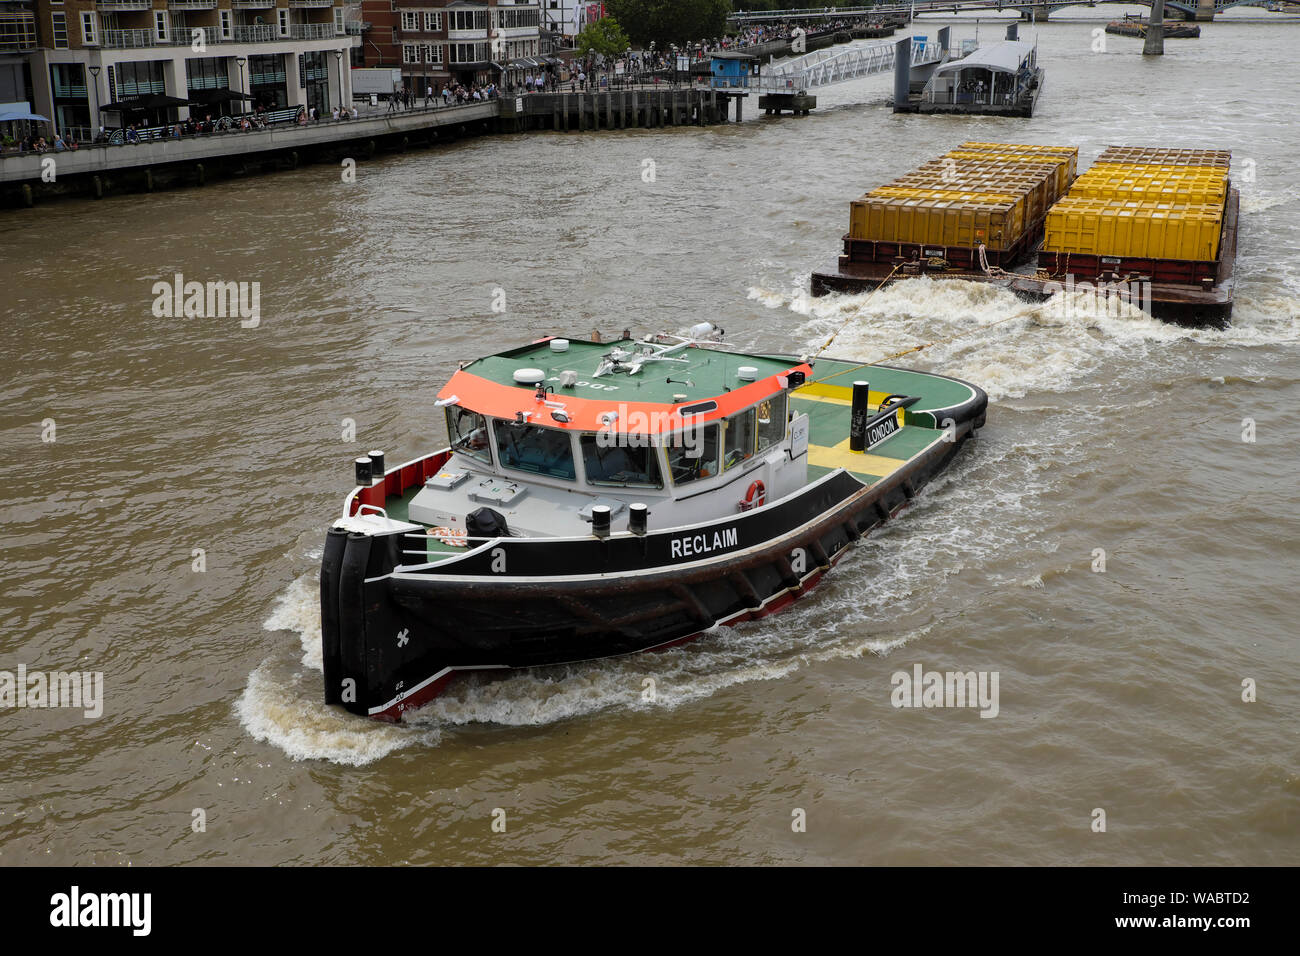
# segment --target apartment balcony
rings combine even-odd
[[[290,24],[290,37],[296,39],[322,39],[331,38],[337,35],[335,25],[331,23]]]
[[[259,9],[273,9],[276,5],[276,0],[231,0],[231,4],[232,9],[240,10]]]
[[[108,30],[101,30],[100,37],[100,45],[104,48],[127,48],[152,47],[159,44],[152,29],[122,29]]]
[[[347,35],[354,36],[361,36],[370,26],[369,22],[355,21],[347,21],[345,24]]]
[[[217,0],[169,0],[168,5],[168,9],[173,11],[184,10],[208,10],[217,8]]]
[[[269,25],[235,25],[232,29],[233,41],[238,42],[266,42],[278,39],[276,27]]]
[[[147,11],[154,9],[152,0],[96,0],[96,8],[102,12]],[[130,31],[111,31],[115,32],[132,32]]]
[[[322,8],[333,7],[335,4],[334,0],[289,0],[289,6],[293,8]]]

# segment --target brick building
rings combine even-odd
[[[243,112],[258,104],[269,109],[311,105],[326,113],[336,104],[351,102],[349,65],[351,48],[360,43],[360,23],[346,21],[344,0],[30,0],[24,3],[0,0],[0,102],[29,102],[34,112],[50,117],[60,131],[72,130],[83,137],[101,125],[112,127],[131,121],[147,125],[184,119],[189,114]],[[160,96],[201,103],[195,106],[166,105],[137,114],[103,109],[110,103]]]
[[[506,0],[471,2],[464,0],[362,0],[362,19],[369,25],[363,36],[362,48],[366,67],[400,67],[404,85],[422,94],[429,85],[439,91],[444,83],[484,83],[498,80],[502,70],[513,61],[540,56],[540,10],[537,2],[513,2]]]

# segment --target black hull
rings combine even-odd
[[[779,611],[808,591],[854,542],[901,510],[949,462],[984,419],[987,398],[976,389],[976,398],[954,412],[954,441],[936,443],[889,478],[868,487],[846,472],[835,472],[784,501],[704,526],[600,539],[497,539],[456,560],[394,573],[403,535],[371,536],[330,530],[321,577],[325,697],[354,713],[392,721],[431,700],[456,672],[569,663],[637,652],[684,641],[717,624],[733,624]]]

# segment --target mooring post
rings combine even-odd
[[[1154,0],[1144,42],[1143,56],[1156,56],[1163,55],[1164,50],[1163,41],[1163,22],[1164,0]]]
[[[865,450],[866,438],[866,423],[869,417],[869,385],[867,381],[857,380],[852,383],[849,446],[850,451],[861,452]]]
[[[894,108],[904,107],[908,106],[910,95],[911,57],[912,41],[910,37],[906,37],[895,42]]]

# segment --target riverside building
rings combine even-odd
[[[352,48],[360,44],[360,22],[347,20],[342,0],[0,0],[0,103],[28,103],[33,112],[49,117],[60,132],[70,132],[87,141],[99,127],[163,125],[187,119],[298,107],[315,107],[321,114],[351,102],[350,65]]]

